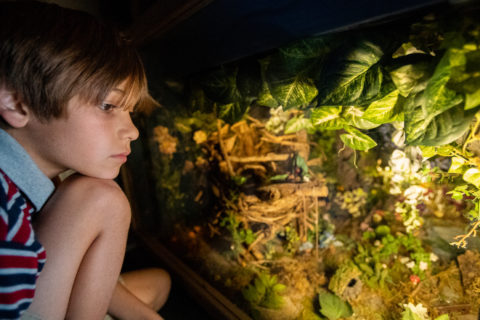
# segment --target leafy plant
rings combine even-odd
[[[219,225],[226,228],[230,233],[232,237],[234,245],[234,250],[242,252],[242,244],[250,245],[256,239],[255,235],[251,229],[242,228],[241,223],[236,217],[234,213],[228,212],[226,216],[220,221]]]
[[[286,286],[278,282],[277,278],[274,274],[273,276],[267,273],[260,273],[253,283],[247,286],[242,292],[244,298],[252,304],[267,308],[276,309],[281,308],[284,303],[283,296],[282,298],[281,293],[285,290]]]
[[[323,292],[319,294],[320,310],[321,314],[328,318],[330,320],[335,320],[341,318],[346,318],[352,315],[353,311],[350,305],[334,294],[327,292]]]
[[[363,241],[357,247],[358,252],[353,259],[355,263],[362,272],[365,282],[371,287],[384,286],[386,281],[390,281],[389,270],[388,266],[394,263],[398,260],[403,260],[395,258],[399,254],[405,256],[405,262],[410,268],[412,273],[423,279],[425,278],[425,271],[430,265],[430,253],[425,252],[420,240],[411,234],[403,234],[396,236],[392,235],[388,226],[384,225],[380,225],[373,231],[368,231],[363,234]]]

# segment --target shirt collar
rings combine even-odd
[[[37,211],[40,210],[54,190],[54,184],[37,166],[23,147],[12,137],[5,131],[0,128],[0,167],[5,173],[25,195],[32,203]]]

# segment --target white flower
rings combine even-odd
[[[410,172],[410,159],[406,157],[406,155],[403,151],[396,149],[398,150],[394,150],[392,154],[389,162],[389,166],[391,167],[393,172],[403,173],[404,174]]]
[[[403,264],[405,264],[410,261],[410,258],[408,257],[402,257],[398,260]]]
[[[434,262],[438,261],[439,257],[435,254],[432,252],[430,255],[430,261]]]
[[[420,270],[422,270],[423,271],[428,269],[428,263],[424,262],[425,261],[421,261],[419,265]]]
[[[392,135],[392,141],[397,147],[402,148],[405,146],[405,132],[402,130],[397,130],[399,131],[395,131]]]
[[[407,263],[406,266],[407,267],[410,269],[413,269],[415,265],[415,262],[413,261],[411,261]]]
[[[428,310],[420,303],[416,305],[415,305],[411,303],[407,303],[409,304],[405,304],[402,306],[406,309],[410,309],[410,311],[418,317],[418,320],[429,320],[428,314]]]
[[[409,201],[416,200],[423,198],[423,195],[426,193],[427,189],[423,187],[416,185],[412,185],[414,186],[411,186],[404,191],[404,194],[405,198],[409,200]]]

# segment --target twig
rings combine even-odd
[[[245,163],[256,162],[260,162],[281,161],[287,161],[290,155],[288,154],[269,154],[266,156],[260,156],[240,157],[233,156],[229,157],[229,158],[231,162]]]
[[[472,236],[476,236],[476,230],[480,225],[480,220],[479,220],[475,222],[472,227],[467,234],[461,235],[454,237],[455,240],[458,239],[460,240],[452,242],[449,244],[452,245],[459,247],[457,248],[466,248],[467,244],[467,243],[466,239]]]
[[[315,257],[318,261],[319,249],[319,232],[318,228],[319,212],[319,208],[318,210],[319,205],[318,201],[318,197],[315,197],[315,211],[316,215],[315,226],[315,240],[316,238],[315,245]]]
[[[217,123],[218,135],[219,143],[221,150],[223,154],[231,177],[235,176],[235,174],[231,163],[229,157],[226,152],[224,144],[224,141],[222,140],[221,127],[221,120],[219,119],[217,119]]]

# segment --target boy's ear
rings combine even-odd
[[[4,119],[6,123],[15,128],[20,128],[25,126],[28,122],[30,115],[28,108],[22,103],[15,92],[8,90],[4,88],[0,88],[0,116]]]

